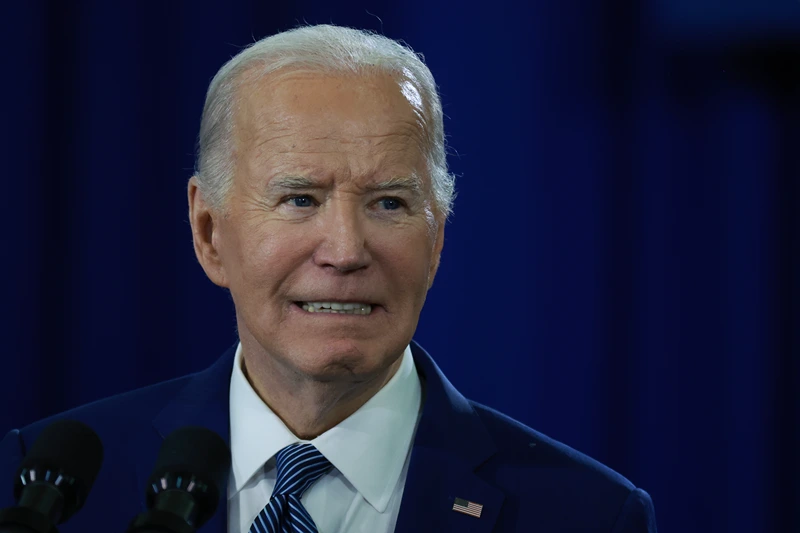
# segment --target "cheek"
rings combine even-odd
[[[308,251],[304,249],[304,239],[292,228],[280,227],[276,224],[263,224],[242,228],[238,235],[235,262],[238,266],[237,275],[240,287],[244,290],[261,293],[274,292],[308,255]]]
[[[427,291],[431,265],[431,252],[432,244],[429,239],[413,234],[411,235],[397,235],[380,249],[379,253],[393,283],[395,293],[403,295],[405,299],[417,300],[424,296]]]

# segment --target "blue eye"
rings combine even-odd
[[[379,201],[386,210],[396,210],[402,208],[402,203],[400,199],[394,198],[385,198]]]
[[[295,196],[288,199],[291,204],[296,207],[310,207],[314,206],[314,201],[310,196],[306,195],[300,196]]]

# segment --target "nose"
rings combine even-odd
[[[372,259],[368,250],[366,241],[365,222],[358,210],[357,202],[338,202],[331,205],[326,216],[320,217],[320,222],[322,238],[314,254],[313,259],[316,265],[344,273],[356,271],[367,267]]]

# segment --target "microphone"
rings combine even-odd
[[[83,506],[99,471],[103,460],[103,448],[100,439],[92,429],[80,422],[68,420],[59,420],[45,427],[24,458],[18,471],[13,494],[18,504],[0,511],[0,533],[57,533],[56,524],[65,522]]]
[[[216,511],[220,494],[226,488],[231,459],[229,448],[223,439],[213,431],[200,427],[185,427],[175,431],[166,437],[160,450],[156,465],[149,479],[146,494],[148,510],[137,516],[129,526],[127,533],[193,533],[210,519]]]

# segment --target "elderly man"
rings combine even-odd
[[[627,532],[656,531],[649,495],[604,466],[488,408],[466,400],[446,380],[427,353],[412,340],[425,298],[437,272],[454,182],[447,170],[441,106],[432,75],[416,54],[390,39],[347,28],[314,25],[282,33],[255,43],[223,66],[210,85],[203,115],[196,172],[187,189],[195,255],[212,282],[231,291],[240,341],[204,372],[103,401],[59,416],[86,421],[99,433],[106,447],[105,466],[85,507],[62,531],[121,530],[138,511],[143,485],[163,436],[184,425],[203,425],[216,431],[231,444],[232,460],[226,503],[203,531],[310,532],[578,531]],[[10,473],[45,421],[9,435],[0,447]]]

